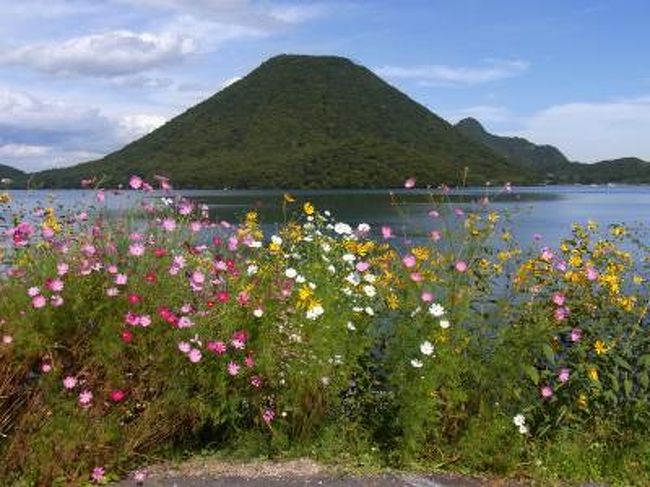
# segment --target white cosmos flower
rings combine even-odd
[[[366,282],[373,283],[376,281],[376,277],[375,275],[370,273],[365,273],[367,274],[364,274],[363,278]]]
[[[418,306],[411,312],[410,316],[413,317],[417,315],[417,314],[421,312],[421,308],[422,307]]]
[[[330,244],[325,242],[326,243],[322,243],[321,246],[322,250],[327,253],[330,252],[331,248]]]
[[[252,264],[248,266],[247,271],[247,273],[250,277],[258,272],[258,266],[254,264]]]
[[[351,321],[348,321],[346,327],[347,325],[347,329],[351,331],[356,331],[356,327],[354,325]]]
[[[518,414],[513,417],[513,423],[517,426],[519,427],[525,425],[525,418],[523,414]]]
[[[324,312],[324,310],[322,306],[318,305],[309,309],[306,313],[306,317],[311,320],[314,320],[321,316]]]
[[[297,274],[297,271],[293,268],[287,268],[285,272],[285,276],[290,279],[292,279],[296,278]]]
[[[262,309],[261,308],[257,308],[253,311],[253,315],[258,318],[262,317],[264,313]]]
[[[369,224],[365,223],[360,223],[357,228],[357,231],[360,233],[365,234],[369,232],[370,232],[371,228]]]
[[[523,435],[524,435],[528,434],[529,430],[527,426],[525,425],[520,425],[518,428],[520,433]]]
[[[297,283],[304,283],[306,280],[307,279],[303,276],[301,275],[297,275],[295,280],[296,280]]]
[[[356,273],[351,273],[346,276],[345,280],[351,284],[356,286],[357,285],[361,283],[360,278],[358,274]]]
[[[353,293],[353,292],[350,288],[346,287],[344,288],[342,288],[342,292],[347,296],[351,296]]]
[[[352,228],[348,224],[340,222],[337,222],[334,227],[334,231],[338,234],[342,235],[345,234],[351,234],[352,232]]]
[[[363,288],[364,293],[369,297],[373,298],[376,294],[376,290],[374,286],[370,285],[365,285]]]
[[[283,241],[282,238],[276,235],[272,235],[271,240],[274,244],[281,245]]]
[[[432,316],[436,317],[440,317],[444,315],[445,314],[445,310],[443,306],[437,303],[432,303],[429,308],[429,312]]]
[[[309,288],[313,290],[317,287],[315,283],[311,282],[309,282],[308,285]]]
[[[374,312],[373,308],[372,308],[368,306],[364,310],[366,314],[370,316],[374,316]]]
[[[415,358],[411,360],[410,363],[414,368],[422,368],[423,366],[423,362],[418,359],[415,359]]]
[[[441,319],[440,322],[440,327],[444,329],[446,329],[450,327],[450,323],[449,320],[445,319]]]
[[[344,254],[342,257],[343,261],[350,263],[357,259],[356,258],[353,254],[351,254],[347,253],[349,254]]]
[[[262,242],[260,241],[254,240],[256,241],[252,241],[249,245],[250,248],[261,248],[262,246]]]
[[[432,343],[428,341],[424,341],[420,346],[420,350],[423,355],[429,356],[433,354],[434,348],[433,344]]]
[[[333,274],[336,272],[336,268],[332,265],[329,265],[328,268],[327,268],[330,273]]]

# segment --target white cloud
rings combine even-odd
[[[191,37],[172,33],[155,34],[151,33],[138,33],[122,30],[70,38],[62,42],[37,43],[28,45],[0,53],[0,62],[27,65],[42,71],[59,74],[73,74],[89,76],[112,76],[136,73],[152,68],[177,62],[193,52],[196,48],[195,42]]]
[[[552,106],[532,115],[525,120],[524,128],[509,135],[524,136],[537,143],[552,144],[561,149],[569,159],[584,162],[590,162],[627,156],[636,156],[650,161],[650,96],[599,102],[577,102]]]
[[[429,65],[410,67],[386,66],[375,69],[376,74],[390,78],[414,80],[425,85],[431,85],[480,84],[517,76],[528,69],[529,63],[522,60],[494,60],[486,62],[483,66],[471,67],[465,66]]]
[[[31,94],[0,88],[0,163],[12,165],[21,169],[31,171],[71,164],[98,158],[151,131],[166,121],[166,117],[153,113],[117,113],[108,115],[95,108],[84,108],[70,104],[52,101],[45,101]]]
[[[6,144],[4,145],[0,145],[0,157],[23,158],[28,158],[42,156],[48,153],[51,149],[51,147],[39,145],[17,144]]]

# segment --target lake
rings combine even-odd
[[[512,220],[514,233],[523,242],[531,240],[535,234],[541,234],[545,242],[553,244],[569,233],[572,223],[594,220],[604,225],[612,223],[625,223],[639,230],[647,229],[650,223],[650,186],[548,186],[514,188],[509,193],[500,189],[469,188],[450,192],[445,204],[463,208],[476,207],[478,201],[486,195],[492,208],[508,212]],[[337,219],[352,224],[367,222],[375,228],[387,224],[392,226],[396,232],[418,239],[432,229],[435,224],[427,214],[434,206],[427,190],[400,190],[300,190],[291,192],[298,204],[310,200],[321,210],[329,209]],[[209,205],[213,218],[237,221],[251,208],[257,209],[265,226],[270,229],[283,220],[283,190],[179,190],[178,192]],[[96,205],[93,191],[82,190],[32,191],[15,190],[11,192],[15,205],[21,205],[27,209],[36,206],[75,206],[88,207]],[[102,206],[117,211],[136,205],[143,194],[131,191],[107,192],[106,202]],[[145,197],[158,197],[150,194]]]

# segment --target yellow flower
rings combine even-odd
[[[295,198],[290,194],[288,193],[284,193],[283,197],[285,202],[288,203],[290,203],[295,202]]]
[[[12,199],[11,198],[10,194],[6,192],[2,193],[0,193],[0,204],[6,204],[10,203]]]
[[[621,237],[625,235],[626,233],[626,229],[624,226],[620,225],[615,225],[611,227],[610,232],[611,235],[617,237]]]
[[[594,381],[598,381],[599,380],[599,376],[598,371],[596,368],[590,368],[588,371],[588,377]]]
[[[500,218],[498,214],[495,212],[490,212],[488,215],[488,221],[491,223],[496,223],[499,219]]]
[[[399,299],[396,295],[391,293],[392,294],[389,294],[386,300],[387,307],[392,310],[394,310],[399,308]]]
[[[643,277],[638,275],[635,275],[633,278],[633,283],[636,285],[641,285],[645,281]]]
[[[604,354],[608,349],[607,345],[601,340],[599,338],[594,344],[594,348],[595,352],[599,355]]]
[[[587,407],[587,396],[583,393],[581,393],[576,401],[579,408],[583,409]]]
[[[582,259],[580,255],[574,254],[569,258],[569,264],[574,267],[581,267],[582,265]]]
[[[300,288],[298,295],[299,300],[302,301],[306,301],[310,299],[312,295],[312,291],[310,287],[306,285],[305,285]]]
[[[271,242],[268,246],[270,252],[275,253],[279,252],[281,249],[281,245],[275,242]]]
[[[310,202],[306,202],[303,206],[304,213],[308,215],[313,215],[315,211],[315,209],[312,203]]]
[[[425,247],[415,247],[411,249],[411,253],[415,256],[417,260],[424,261],[428,259],[430,255],[429,249]]]

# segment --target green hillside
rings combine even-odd
[[[26,182],[27,174],[20,170],[10,166],[4,164],[0,164],[0,187],[19,187],[23,186]]]
[[[469,183],[514,181],[519,183],[532,182],[528,169],[495,153],[490,148],[472,141],[451,125],[379,78],[369,70],[341,57],[282,55],[268,60],[244,78],[173,119],[155,131],[100,160],[36,174],[35,183],[52,187],[78,187],[80,178],[106,175],[110,184],[125,183],[131,173],[146,175],[161,174],[168,176],[180,187],[279,187],[296,188],[383,187],[400,185],[407,176],[417,176],[419,184],[459,183],[467,166]]]

